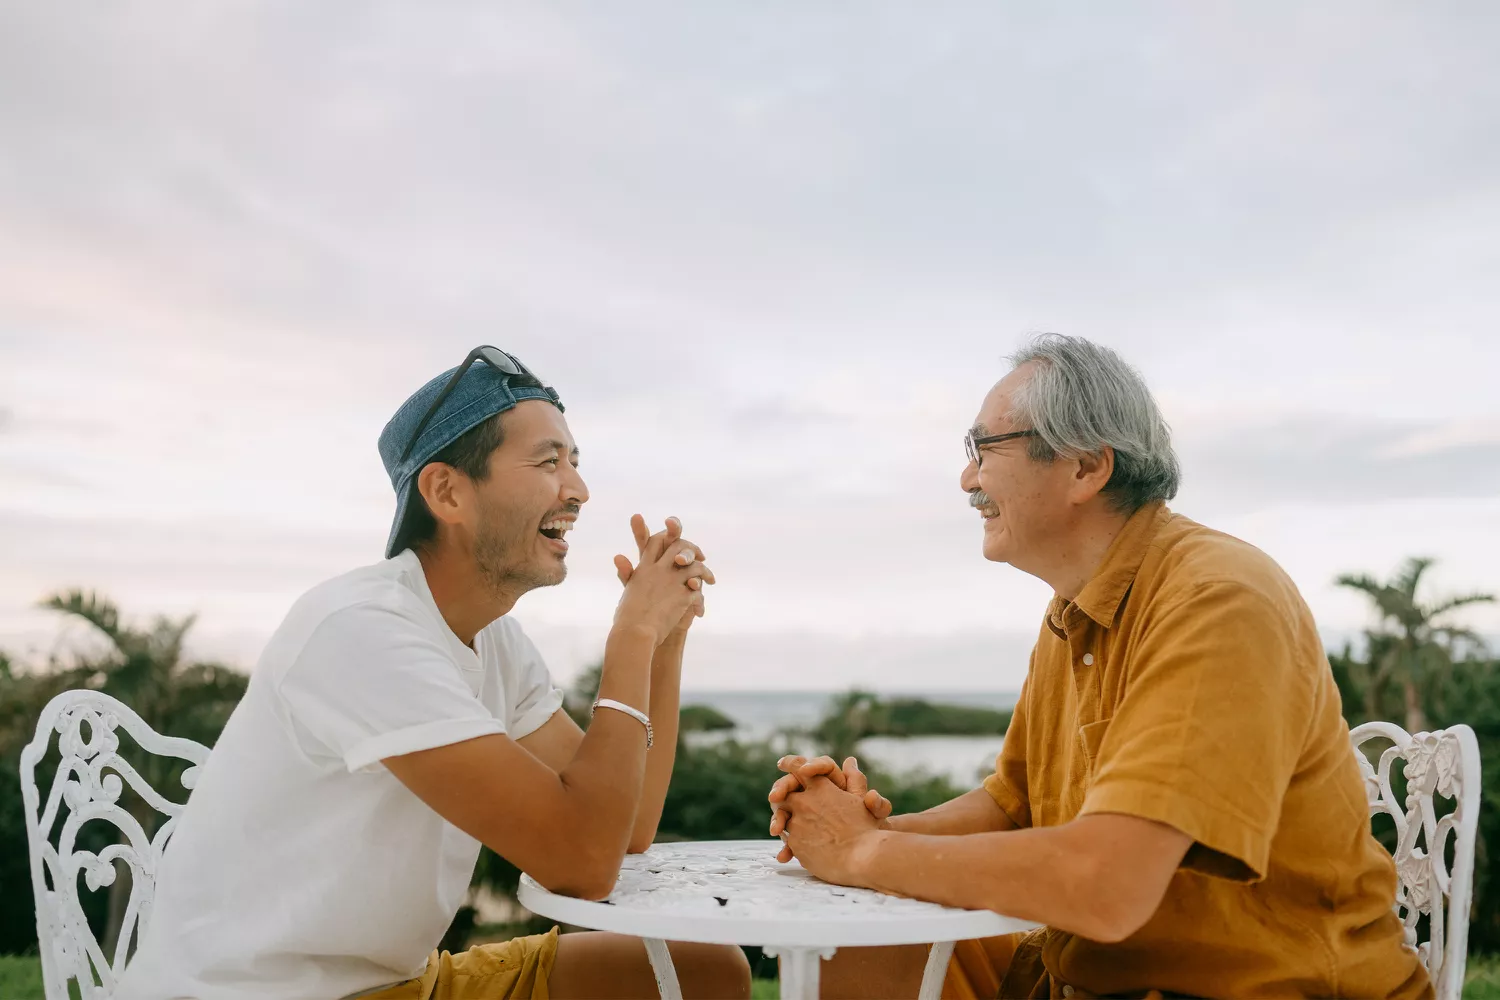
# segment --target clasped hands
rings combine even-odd
[[[773,810],[769,833],[784,840],[777,860],[784,863],[796,857],[804,868],[826,881],[847,885],[861,885],[866,859],[878,841],[880,832],[889,828],[888,819],[893,809],[889,800],[871,788],[855,757],[846,758],[842,768],[829,756],[809,759],[791,754],[778,760],[778,769],[786,773],[772,785],[768,798]]]
[[[643,517],[637,513],[631,517],[631,530],[638,548],[639,563],[633,564],[625,554],[613,557],[617,575],[625,591],[616,612],[616,623],[638,622],[653,628],[658,642],[682,639],[695,618],[703,616],[705,610],[703,588],[716,582],[714,573],[707,567],[702,548],[682,537],[682,524],[677,517],[667,517],[663,531],[651,535]]]

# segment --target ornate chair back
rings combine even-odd
[[[155,878],[163,851],[183,806],[160,795],[119,752],[118,729],[124,729],[144,753],[188,761],[180,783],[190,791],[210,749],[192,741],[158,735],[134,711],[110,696],[82,689],[59,693],[42,711],[33,740],[22,751],[20,769],[40,954],[47,1000],[68,1000],[68,980],[76,980],[81,1000],[108,1000],[131,950],[131,939],[143,931],[150,916]],[[79,875],[92,892],[115,883],[117,860],[127,864],[130,874],[130,892],[112,954],[107,956],[90,928],[80,896]],[[114,825],[112,842],[95,853],[77,846],[80,827],[93,821]],[[120,800],[126,785],[148,808],[167,817],[151,834]],[[36,787],[37,766],[49,752],[53,732],[57,733],[60,760],[45,799]]]
[[[1365,786],[1371,817],[1387,815],[1394,821],[1397,841],[1393,855],[1399,879],[1394,907],[1405,926],[1406,943],[1416,949],[1433,982],[1438,1000],[1459,1000],[1463,989],[1474,866],[1474,853],[1481,787],[1478,745],[1472,729],[1464,724],[1437,732],[1410,734],[1392,723],[1370,722],[1351,730],[1351,740]],[[1391,742],[1373,766],[1363,746],[1372,739]],[[1392,790],[1392,770],[1398,760],[1402,762],[1401,775],[1405,780],[1404,798]],[[1435,795],[1454,801],[1454,808],[1440,817]],[[1419,919],[1426,915],[1426,941],[1419,941]]]

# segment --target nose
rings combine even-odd
[[[587,486],[577,469],[569,463],[565,463],[566,473],[563,477],[561,496],[563,503],[580,505],[588,501],[590,494]]]
[[[980,488],[977,464],[971,459],[966,465],[961,475],[960,486],[965,493],[972,493]]]

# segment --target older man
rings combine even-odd
[[[779,808],[771,826],[805,867],[825,879],[963,907],[991,909],[1047,925],[1024,939],[963,942],[954,957],[945,996],[1055,997],[1168,995],[1429,997],[1432,988],[1391,909],[1396,882],[1392,860],[1370,834],[1365,801],[1334,684],[1312,616],[1289,577],[1264,552],[1166,509],[1180,478],[1167,427],[1142,379],[1113,352],[1077,338],[1047,335],[1014,356],[1014,369],[987,394],[970,434],[961,484],[983,521],[983,555],[1040,578],[1054,589],[1002,753],[983,787],[924,813],[897,817],[850,762],[787,760],[770,798]],[[923,948],[842,951],[824,970],[824,996],[913,995],[921,975]]]

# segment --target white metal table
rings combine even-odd
[[[663,1000],[682,1000],[680,987],[665,941],[760,945],[767,955],[781,958],[781,996],[786,1000],[817,1000],[820,960],[832,957],[838,947],[932,944],[919,997],[923,1000],[937,1000],[955,941],[1029,930],[1036,924],[986,911],[971,911],[825,883],[792,862],[783,866],[776,861],[779,839],[657,844],[643,854],[627,856],[614,891],[604,902],[594,902],[553,894],[528,877],[522,877],[518,902],[536,914],[568,924],[643,937]]]

